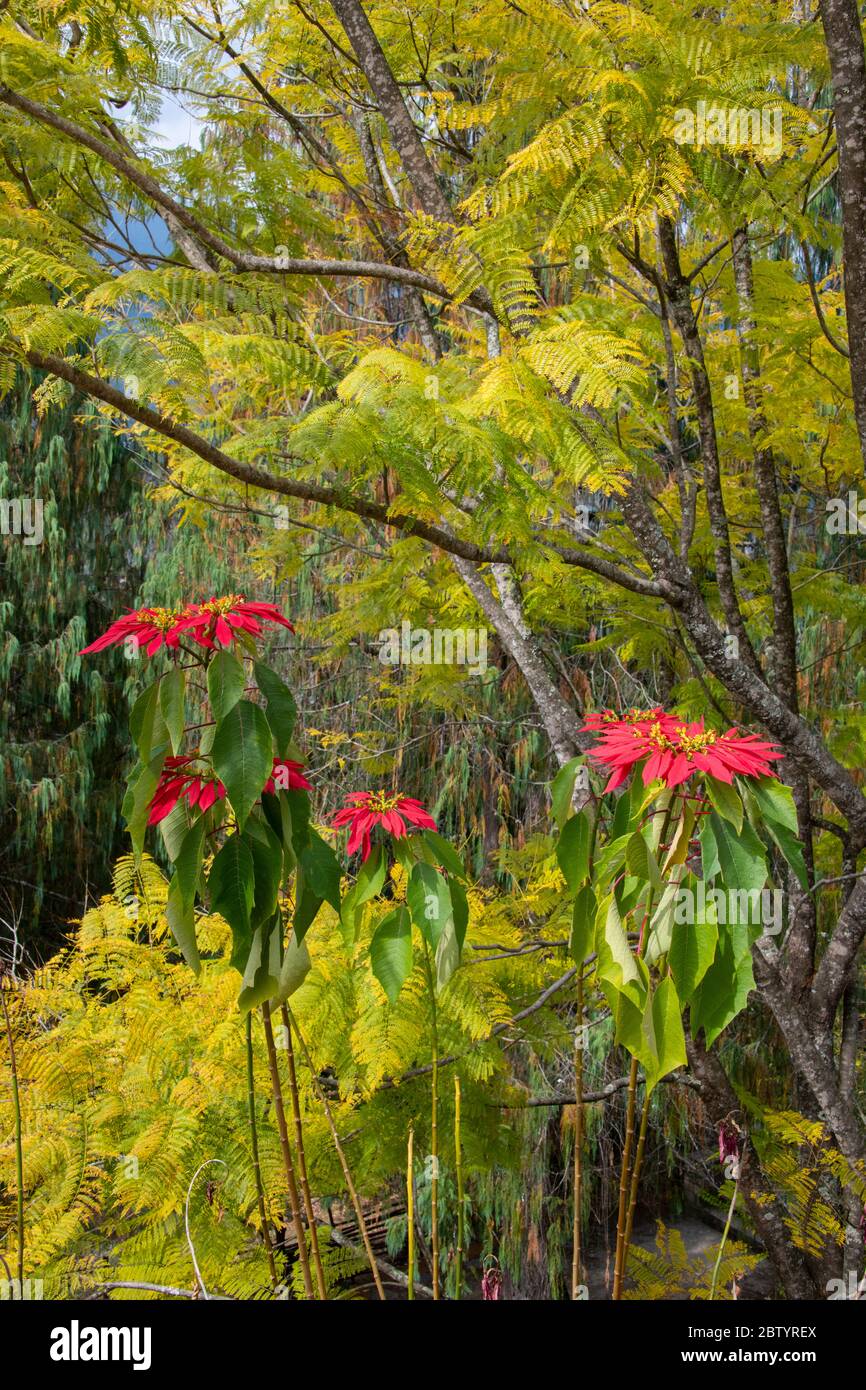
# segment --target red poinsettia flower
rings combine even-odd
[[[274,759],[272,774],[262,790],[267,793],[274,794],[280,790],[313,790],[312,785],[302,773],[304,764],[296,761],[281,759]]]
[[[406,822],[413,826],[435,830],[437,824],[418,800],[401,794],[379,791],[350,793],[345,799],[345,804],[337,813],[332,823],[335,828],[352,827],[346,850],[351,855],[363,846],[362,860],[366,861],[371,851],[370,831],[379,824],[390,834],[397,838],[403,838],[408,833]]]
[[[182,771],[197,760],[197,755],[191,754],[184,756],[171,756],[166,758],[156,791],[152,800],[148,820],[150,826],[158,824],[169,815],[182,797],[186,799],[192,809],[198,808],[203,813],[217,801],[225,797],[226,789],[222,782],[212,775]]]
[[[632,708],[620,715],[608,708],[598,711],[590,711],[585,714],[582,729],[586,732],[601,732],[615,725],[627,725],[631,726],[673,719],[673,716],[667,715],[660,706],[645,710]]]
[[[81,655],[100,651],[110,646],[124,642],[130,637],[134,637],[139,647],[143,646],[148,656],[152,655],[164,645],[170,649],[177,649],[180,637],[184,629],[184,619],[187,610],[177,610],[153,607],[146,607],[129,613],[114,621],[104,633],[81,651]]]
[[[236,633],[245,632],[257,637],[261,634],[263,621],[276,623],[294,632],[294,626],[279,610],[275,604],[248,600],[243,595],[233,594],[218,598],[214,597],[203,603],[190,605],[183,620],[183,629],[204,648],[213,649],[217,644],[223,647],[230,646]]]
[[[704,728],[703,720],[685,724],[668,713],[655,720],[609,722],[602,732],[600,742],[588,751],[593,760],[614,769],[604,791],[613,790],[622,784],[636,764],[645,760],[643,771],[644,785],[659,779],[666,787],[676,787],[696,773],[704,772],[730,785],[734,775],[763,776],[772,774],[771,763],[784,755],[773,745],[750,734],[742,735],[732,728],[722,735]]]

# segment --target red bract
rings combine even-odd
[[[280,790],[313,790],[311,784],[302,773],[304,764],[296,761],[275,759],[272,774],[263,788],[264,792],[274,794]]]
[[[197,760],[194,754],[183,756],[171,756],[166,758],[156,791],[151,803],[148,825],[156,825],[168,816],[182,797],[186,799],[192,809],[197,808],[204,813],[217,801],[225,797],[226,789],[222,782],[210,775],[197,773],[188,773],[181,770]]]
[[[213,649],[217,644],[223,647],[230,646],[237,632],[245,632],[258,637],[262,632],[261,621],[274,622],[294,632],[294,628],[273,603],[249,601],[242,595],[233,594],[219,598],[213,597],[206,602],[190,606],[182,624],[184,631],[203,647]]]
[[[212,650],[218,645],[229,647],[237,631],[259,636],[262,632],[262,620],[279,624],[294,632],[294,628],[273,603],[247,601],[244,596],[235,594],[211,599],[204,603],[189,603],[181,610],[158,608],[143,608],[119,618],[97,639],[79,654],[87,654],[124,641],[132,635],[150,656],[164,646],[176,651],[181,637],[188,635],[203,647]]]
[[[734,774],[749,776],[772,775],[771,763],[783,756],[773,745],[750,734],[742,735],[732,728],[722,735],[704,728],[703,719],[693,723],[684,723],[663,712],[657,720],[613,721],[606,724],[599,743],[588,751],[595,761],[614,769],[604,791],[613,790],[622,784],[637,763],[646,760],[643,770],[644,785],[658,779],[669,788],[683,783],[696,773],[704,772],[730,785]]]
[[[176,649],[183,631],[185,610],[146,607],[127,614],[113,622],[103,634],[78,654],[85,654],[100,651],[110,646],[124,642],[132,636],[136,639],[137,645],[145,648],[147,655],[153,655],[163,644],[170,649]]]
[[[620,715],[609,709],[585,713],[582,731],[602,732],[614,726],[634,726],[664,720],[673,720],[673,716],[667,715],[660,706],[645,710],[632,708]]]
[[[335,828],[352,826],[346,850],[350,855],[363,846],[362,860],[366,861],[371,851],[370,831],[378,824],[390,834],[398,838],[406,837],[407,831],[406,822],[419,828],[436,829],[436,823],[419,801],[401,794],[380,792],[351,792],[345,799],[345,804],[336,814],[332,823]]]

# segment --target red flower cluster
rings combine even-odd
[[[167,757],[151,804],[148,824],[154,826],[168,816],[181,798],[185,798],[193,810],[197,807],[203,813],[226,795],[226,787],[214,775],[180,771],[198,760],[198,754]],[[279,790],[312,789],[310,782],[302,774],[303,763],[275,758],[270,777],[262,790],[275,795]]]
[[[584,724],[584,728],[601,733],[600,741],[588,751],[591,758],[613,770],[604,791],[613,790],[622,784],[636,764],[645,760],[643,779],[645,786],[658,779],[668,788],[680,785],[696,773],[706,773],[730,785],[734,775],[763,776],[772,774],[771,763],[784,755],[773,745],[750,734],[742,735],[732,728],[722,735],[704,728],[703,720],[687,723],[659,709],[644,711],[631,710],[625,718],[606,718],[608,712],[590,717],[594,722]]]
[[[115,620],[103,634],[79,654],[96,652],[134,637],[139,647],[143,646],[148,656],[153,655],[163,646],[176,651],[182,637],[188,636],[206,649],[230,646],[237,632],[246,632],[256,637],[262,634],[262,621],[274,622],[294,632],[293,626],[272,603],[247,601],[243,595],[232,594],[219,598],[213,597],[202,604],[192,603],[181,609],[143,608]]]
[[[148,825],[156,825],[169,815],[183,796],[194,810],[197,806],[201,812],[205,812],[217,801],[225,796],[226,790],[222,782],[214,777],[195,772],[181,771],[198,760],[196,753],[184,756],[171,756],[166,758],[156,791],[151,803]]]
[[[352,827],[346,849],[350,855],[363,846],[362,861],[366,861],[371,851],[370,831],[378,824],[397,839],[407,835],[407,822],[413,826],[436,830],[436,823],[418,800],[398,793],[379,792],[351,792],[345,799],[345,804],[337,813],[332,823],[335,828]]]

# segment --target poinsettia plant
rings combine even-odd
[[[339,916],[347,949],[354,954],[363,908],[382,891],[391,852],[407,871],[407,901],[385,917],[369,948],[372,968],[392,1003],[413,967],[412,922],[418,927],[435,967],[435,987],[442,987],[459,962],[468,916],[462,866],[453,848],[437,832],[433,818],[416,799],[387,791],[350,793],[334,820],[334,829],[350,828],[348,856],[362,850],[359,872],[345,896],[341,892],[342,869],[334,850],[312,823],[309,780],[294,735],[298,710],[292,693],[280,675],[259,659],[257,644],[268,624],[295,629],[275,605],[233,594],[174,609],[149,607],[119,617],[83,654],[130,642],[149,659],[167,655],[169,663],[142,691],[131,710],[130,731],[138,759],[129,778],[123,811],[136,856],[141,858],[148,829],[159,828],[172,869],[166,909],[169,926],[187,962],[197,971],[200,963],[196,935],[196,904],[202,902],[225,919],[233,935],[232,962],[243,978],[239,1004],[244,1012],[263,1002],[283,1003],[310,967],[304,939],[322,904],[328,902]],[[189,724],[192,687],[206,695],[209,718]],[[289,933],[284,928],[284,903],[294,902]]]
[[[720,733],[657,708],[617,714],[609,710],[588,715],[583,730],[598,737],[586,754],[563,767],[553,785],[553,805],[559,828],[556,852],[573,906],[570,948],[583,980],[585,963],[594,963],[594,978],[610,1005],[617,1040],[631,1056],[613,1294],[620,1297],[642,1155],[641,1140],[632,1161],[638,1066],[646,1085],[641,1131],[644,1135],[651,1091],[664,1077],[686,1062],[685,1015],[694,1036],[702,1032],[709,1047],[743,1008],[754,983],[751,951],[763,931],[781,931],[781,893],[773,887],[768,849],[773,846],[804,887],[807,882],[792,794],[773,771],[782,754],[770,743],[733,729]],[[582,811],[572,814],[572,795],[579,768],[609,774]]]

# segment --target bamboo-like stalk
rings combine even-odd
[[[254,1176],[257,1196],[257,1201],[272,1286],[276,1290],[278,1281],[270,1235],[261,1171],[255,1102],[252,1033],[252,1012],[246,1014],[246,1053],[248,1104]]]
[[[438,1199],[438,1163],[438,1063],[439,1059],[437,1013],[435,995],[435,987],[427,945],[425,940],[424,953],[431,1012],[431,1148],[431,1214],[432,1282],[434,1300],[440,1300],[439,1257],[440,1253]]]
[[[312,1301],[314,1297],[305,1232],[301,1214],[300,1203],[294,1165],[289,1140],[269,1005],[267,1001],[262,1006],[262,1013],[276,1118],[292,1216],[298,1244],[298,1256],[301,1266],[306,1297]]]
[[[17,1226],[17,1255],[18,1291],[20,1299],[24,1297],[24,1196],[22,1120],[16,1055],[5,990],[0,979],[0,995],[2,999],[6,1033],[9,1047],[16,1159],[16,1177],[17,1195],[16,1204]]]
[[[583,1043],[584,1039],[583,1028],[584,1008],[582,967],[577,976],[577,1023],[575,1031],[574,1060],[575,1094],[574,1158],[573,1165],[573,1248],[572,1271],[572,1300],[578,1300],[581,1286],[581,1211],[582,1197],[582,1160],[584,1112],[583,1103]]]
[[[379,1268],[373,1249],[363,1211],[325,1090],[321,1085],[306,1043],[294,1014],[289,1010],[289,1017],[311,1075],[315,1092],[322,1105],[353,1207],[372,1275],[380,1300],[385,1301],[385,1294],[381,1279]]]
[[[612,1300],[617,1301],[621,1298],[623,1276],[623,1261],[628,1197],[630,1185],[631,1156],[634,1139],[638,1061],[634,1057],[631,1063],[629,1079],[625,1140],[623,1150],[620,1180],[617,1232]]]
[[[287,1060],[298,1165],[298,1174],[310,1238],[319,1297],[323,1301],[328,1301],[327,1289],[321,1257],[315,1216],[309,1183],[303,1134],[303,1128],[290,1023],[287,1006],[282,1004],[281,1017],[286,1036]]]
[[[455,1299],[460,1301],[462,1294],[465,1225],[464,1220],[464,1181],[462,1155],[461,1126],[461,1088],[459,1076],[454,1077],[455,1102],[454,1123],[454,1137],[457,1195],[457,1235],[455,1273]]]
[[[647,1087],[641,1117],[637,1148],[631,1178],[627,1217],[622,1258],[622,1267],[623,1277],[625,1272],[632,1233],[642,1166],[646,1142],[650,1101],[649,1087]]]
[[[408,1289],[407,1296],[409,1300],[414,1300],[415,1256],[414,1195],[414,1127],[410,1126],[408,1137],[407,1162],[407,1223],[408,1245]]]

